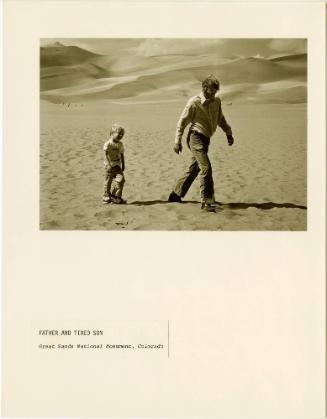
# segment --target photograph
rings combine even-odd
[[[307,40],[302,38],[40,38],[40,230],[171,230],[236,231],[307,231]]]

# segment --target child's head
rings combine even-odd
[[[110,132],[110,136],[112,136],[114,141],[120,141],[123,137],[125,133],[125,131],[123,127],[117,124],[114,124],[111,129]]]

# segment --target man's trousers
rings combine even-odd
[[[215,203],[214,191],[214,187],[211,164],[208,155],[208,151],[210,142],[210,138],[205,137],[204,135],[195,131],[191,131],[189,139],[189,147],[192,154],[192,159],[189,167],[182,177],[177,182],[173,191],[180,197],[184,197],[195,179],[199,174],[200,180],[200,190],[201,202],[211,203]]]

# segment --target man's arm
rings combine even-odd
[[[221,110],[221,117],[218,124],[222,130],[227,134],[225,135],[232,135],[232,130],[230,126],[227,122]]]
[[[233,145],[234,141],[234,140],[231,127],[230,126],[227,122],[222,111],[221,104],[220,102],[220,109],[218,121],[218,125],[225,133],[228,141],[228,145]]]
[[[175,143],[174,150],[178,155],[179,151],[182,151],[182,138],[185,128],[192,120],[194,116],[195,111],[195,107],[193,99],[190,99],[187,103],[179,119],[177,126],[175,138]]]

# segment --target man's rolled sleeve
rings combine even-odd
[[[195,110],[194,103],[192,99],[190,99],[186,105],[186,106],[183,111],[178,122],[176,131],[175,140],[175,144],[181,144],[182,142],[182,138],[185,128],[192,120]]]

